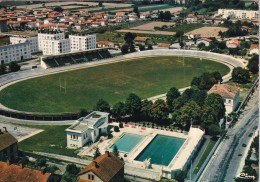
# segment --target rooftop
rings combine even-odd
[[[209,91],[209,93],[219,94],[220,96],[230,98],[234,98],[239,90],[239,87],[227,85],[225,84],[215,84]]]

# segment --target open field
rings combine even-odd
[[[26,152],[44,152],[57,154],[69,156],[76,157],[77,155],[73,149],[66,149],[66,134],[65,129],[69,127],[68,125],[60,126],[56,126],[30,125],[30,127],[31,127],[39,129],[43,129],[44,131],[40,133],[18,143],[18,146],[19,150]]]
[[[171,11],[169,12],[174,13],[182,10],[184,8],[182,7],[172,7],[174,8],[163,9],[163,11]]]
[[[133,33],[146,34],[150,34],[165,35],[175,35],[175,32],[163,31],[149,31],[135,30],[129,30],[123,29],[121,30],[117,30],[117,32],[125,33],[129,32]]]
[[[170,26],[174,25],[177,23],[169,22],[151,22],[146,24],[145,24],[135,27],[134,27],[130,29],[137,30],[152,31],[154,31],[154,27],[162,27],[163,25]]]
[[[191,81],[194,76],[198,76],[207,71],[209,72],[218,71],[223,75],[227,74],[230,70],[227,66],[220,63],[208,60],[200,60],[200,58],[183,57],[163,56],[156,57],[151,57],[141,58],[110,64],[93,67],[35,78],[16,83],[2,90],[0,94],[0,100],[2,104],[10,108],[24,111],[43,112],[78,112],[81,108],[85,108],[91,110],[98,100],[102,98],[107,101],[112,105],[119,101],[124,101],[130,93],[137,93],[142,99],[161,94],[166,92],[172,87],[181,88],[189,86]],[[66,95],[64,89],[60,90],[60,80],[66,80],[67,88]]]
[[[195,174],[197,174],[201,167],[204,162],[209,154],[216,143],[216,141],[210,140],[209,144],[208,145],[200,159],[194,171],[192,172]]]
[[[10,32],[6,32],[0,33],[0,37],[2,35],[17,35],[32,36],[37,36],[38,35],[38,31],[8,31]]]
[[[199,28],[188,32],[184,35],[188,35],[190,33],[201,33],[202,37],[211,37],[220,38],[220,36],[218,34],[219,30],[220,31],[224,32],[228,30],[228,28],[222,27],[201,27],[203,28]]]
[[[205,26],[204,24],[200,23],[192,23],[190,24],[175,24],[177,25],[173,27],[169,27],[167,30],[167,31],[174,32],[183,31],[185,33],[189,32],[194,30]]]

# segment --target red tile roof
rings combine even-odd
[[[239,90],[239,87],[227,85],[225,84],[215,84],[209,91],[209,93],[219,94],[220,96],[230,98],[235,98],[236,95]]]
[[[232,40],[227,41],[227,45],[232,44],[238,46],[240,45],[241,41],[234,39]]]
[[[251,44],[250,49],[255,48],[259,48],[259,44]]]
[[[145,41],[149,38],[145,37],[137,37],[133,40],[138,41]]]
[[[107,45],[111,42],[107,41],[99,41],[98,44],[103,44]]]
[[[42,174],[42,172],[37,170],[26,168],[21,168],[20,166],[16,165],[8,165],[8,164],[4,162],[0,162],[0,181],[3,182],[47,182],[51,174],[49,173]]]
[[[202,38],[198,40],[204,40],[208,42],[211,42],[213,40],[206,38]]]
[[[92,172],[100,178],[103,182],[107,182],[111,180],[124,166],[124,162],[119,159],[119,158],[115,156],[111,153],[110,152],[108,157],[107,154],[102,155],[92,162],[84,169],[78,174],[79,178],[82,174],[84,174],[90,171]],[[96,162],[98,167],[96,167],[95,162]]]

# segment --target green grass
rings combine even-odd
[[[175,32],[182,31],[185,33],[189,32],[191,31],[205,26],[204,24],[200,23],[193,23],[191,24],[186,24],[176,25],[175,27],[169,28],[168,27],[167,31]]]
[[[192,172],[195,174],[197,174],[201,167],[204,162],[214,146],[216,142],[217,141],[210,140],[209,144],[208,145],[200,159],[194,171]]]
[[[191,81],[194,76],[198,76],[207,71],[209,72],[218,71],[223,75],[229,73],[229,68],[221,63],[203,59],[186,57],[183,62],[181,56],[178,61],[178,57],[168,56],[162,56],[158,57],[152,57],[142,58],[116,63],[82,69],[74,71],[60,73],[31,79],[16,83],[4,89],[0,94],[0,100],[2,104],[10,108],[24,111],[41,112],[77,112],[82,108],[91,109],[101,97],[112,105],[119,101],[124,101],[130,93],[135,93],[143,99],[165,93],[172,87],[181,88],[189,86]],[[64,79],[67,84],[67,93],[65,94],[63,88],[60,92],[60,78],[64,86]]]
[[[19,150],[26,152],[44,152],[57,154],[69,156],[74,157],[78,156],[77,155],[73,149],[66,149],[66,134],[65,129],[68,128],[68,125],[58,126],[48,126],[30,125],[30,127],[41,129],[45,130],[44,131],[27,139],[22,141],[23,142],[18,143]]]

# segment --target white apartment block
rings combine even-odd
[[[14,44],[3,46],[0,47],[0,56],[1,64],[4,63],[6,64],[12,61],[17,61],[17,62],[31,58],[31,50],[29,41],[24,43]]]
[[[53,40],[46,40],[46,39],[41,41],[43,45],[42,49],[43,53],[43,55],[55,55],[63,53],[66,53],[71,51],[70,46],[70,39]]]
[[[28,37],[16,36],[12,36],[14,37],[10,37],[10,43],[12,44],[16,44],[28,42],[30,43],[31,53],[39,52],[38,39],[38,37],[37,36],[33,37]]]
[[[44,46],[46,41],[43,40],[60,40],[65,39],[65,35],[64,32],[60,32],[62,33],[38,33],[38,40],[39,50],[42,51],[43,51]]]
[[[259,13],[258,11],[246,10],[242,10],[226,9],[218,9],[218,15],[220,15],[224,18],[233,18],[250,19],[258,19]]]
[[[77,35],[69,35],[69,37],[71,45],[71,51],[82,51],[91,49],[95,49],[96,47],[96,35],[79,36]]]

